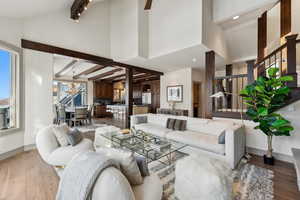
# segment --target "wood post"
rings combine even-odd
[[[287,83],[287,86],[292,87],[297,87],[297,73],[296,68],[297,62],[296,64],[297,59],[296,54],[296,49],[297,41],[298,34],[294,34],[286,37],[287,45],[287,66],[286,75],[292,76],[295,79],[292,81]]]
[[[247,65],[247,76],[248,74],[247,78],[248,84],[252,84],[254,81],[254,70],[255,60],[248,60],[250,61],[246,61]]]
[[[230,79],[226,79],[226,91],[227,93],[231,93],[233,92],[232,89],[232,80]],[[226,95],[226,105],[228,109],[232,108],[232,95]],[[230,76],[233,75],[232,70],[232,65],[230,64],[231,65],[226,65],[226,69],[225,70],[226,76]]]
[[[126,106],[126,117],[125,121],[126,125],[126,128],[130,128],[130,117],[133,113],[133,70],[129,68],[126,68],[126,78],[125,82],[126,94],[125,102]]]
[[[205,118],[212,119],[213,116],[214,104],[213,98],[209,97],[214,94],[214,88],[215,70],[215,52],[213,51],[208,51],[210,52],[206,52],[206,58],[205,63],[206,63],[205,67],[206,75],[206,99],[205,114]]]
[[[258,18],[258,41],[257,45],[258,49],[258,57],[257,55],[258,61],[262,60],[265,56],[265,49],[267,45],[267,12],[264,12],[261,17]]]
[[[280,12],[280,24],[281,38],[285,36],[291,32],[292,19],[291,6],[291,0],[281,0],[280,3],[281,3]]]

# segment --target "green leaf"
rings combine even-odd
[[[290,123],[286,120],[282,119],[279,119],[277,120],[276,121],[272,123],[272,127],[273,126],[277,128],[282,127],[280,126],[285,126]]]
[[[289,88],[285,86],[285,87],[280,88],[276,90],[276,94],[287,94],[291,91],[290,90]]]
[[[240,95],[243,95],[248,96],[249,94],[247,90],[248,89],[244,89],[240,91]]]
[[[264,116],[268,115],[268,109],[264,107],[259,107],[258,109],[258,113],[260,116]]]
[[[282,76],[284,77],[280,77],[279,80],[283,82],[293,81],[295,79],[291,76]]]
[[[264,87],[262,86],[255,86],[255,90],[257,90],[259,92],[263,93],[264,91]]]
[[[267,74],[271,77],[276,77],[277,72],[278,74],[279,69],[277,68],[270,68],[267,73],[269,73]]]

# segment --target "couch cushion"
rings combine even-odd
[[[170,132],[165,136],[169,139],[177,141],[191,146],[206,150],[211,152],[216,153],[223,155],[225,154],[225,145],[223,144],[218,144],[218,137],[216,136],[198,132],[190,131],[172,131],[174,132]]]
[[[53,126],[53,132],[56,137],[57,140],[60,145],[61,146],[65,146],[69,145],[68,138],[68,136],[67,135],[70,130],[69,129],[68,125],[64,123],[65,124]]]
[[[54,166],[65,166],[75,155],[81,152],[89,151],[93,151],[93,144],[91,140],[87,139],[83,139],[80,143],[74,146],[68,145],[69,146],[60,147],[53,151],[50,155],[47,160],[48,163]]]
[[[141,130],[147,133],[161,137],[165,137],[167,133],[173,131],[170,129],[168,129],[159,125],[154,124],[150,123],[146,123],[144,124],[138,124],[134,126],[136,130]]]
[[[169,118],[168,115],[158,114],[148,114],[147,121],[149,123],[161,126],[162,127],[166,127],[167,123],[167,119]]]
[[[196,118],[188,117],[187,120],[187,130],[189,130],[197,132],[201,131],[202,127],[210,121],[209,119]]]
[[[144,178],[144,183],[141,185],[132,187],[133,191],[135,195],[136,200],[160,200],[162,197],[163,188],[162,183],[158,176],[155,174],[151,174],[151,175]]]
[[[131,187],[128,181],[121,172],[117,169],[113,167],[109,167],[103,171],[97,180],[94,187],[92,197],[93,200],[135,200],[135,197]]]

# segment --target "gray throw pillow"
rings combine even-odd
[[[83,138],[82,134],[81,133],[78,129],[74,128],[76,129],[71,130],[67,135],[68,136],[68,140],[69,144],[72,144],[70,145],[74,146],[81,142]]]
[[[170,129],[174,129],[174,124],[175,126],[176,119],[168,118],[167,123],[167,128]]]
[[[225,144],[225,134],[226,134],[224,130],[220,135],[218,139],[218,143],[221,144]]]
[[[148,166],[148,163],[147,163],[145,158],[140,156],[135,156],[138,167],[143,178],[144,177],[149,176],[150,174]]]
[[[187,121],[186,120],[182,120],[176,119],[174,126],[174,130],[183,131],[187,130],[186,129],[186,125]]]

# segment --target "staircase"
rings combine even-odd
[[[279,68],[279,76],[289,75],[294,77],[294,81],[286,83],[291,88],[291,92],[289,98],[286,103],[285,106],[300,100],[300,85],[298,85],[298,81],[300,72],[297,72],[297,55],[300,60],[300,40],[297,38],[298,34],[286,36],[286,43],[281,46],[262,59],[255,62],[247,62],[247,74],[243,74],[219,77],[215,78],[214,82],[213,93],[222,92],[226,95],[222,98],[214,98],[212,104],[213,102],[213,117],[219,117],[241,119],[247,119],[245,112],[247,111],[247,107],[243,103],[243,99],[239,95],[240,91],[248,84],[250,84],[254,81],[260,76],[265,76],[268,69],[273,68]]]

